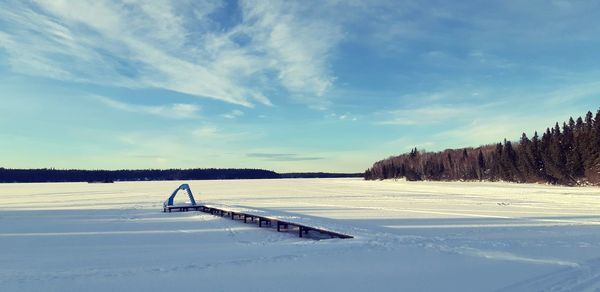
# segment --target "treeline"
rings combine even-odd
[[[314,172],[309,172],[305,173],[284,173],[280,174],[281,178],[344,178],[359,177],[363,177],[365,173],[334,173]]]
[[[41,182],[103,182],[126,181],[144,181],[167,180],[183,180],[236,179],[248,179],[279,178],[279,174],[273,171],[258,169],[170,169],[162,170],[158,169],[138,170],[82,170],[72,169],[68,170],[54,169],[12,169],[0,168],[0,182],[5,183],[20,182],[24,183]]]
[[[48,182],[92,182],[103,183],[119,181],[150,181],[173,180],[219,180],[242,179],[269,179],[292,178],[321,178],[344,177],[363,177],[362,173],[354,174],[313,172],[315,173],[286,173],[280,174],[274,171],[258,169],[217,169],[213,168],[205,169],[168,169],[164,170],[158,169],[136,170],[82,170],[72,169],[66,170],[49,168],[39,169],[16,169],[0,168],[0,183],[25,183]]]
[[[514,143],[505,139],[503,143],[481,146],[476,148],[450,149],[439,152],[422,152],[415,148],[411,152],[379,161],[365,172],[365,179],[372,180],[378,179],[405,178],[412,181],[417,180],[480,180],[520,182],[538,182],[567,185],[600,184],[600,109],[595,116],[590,112],[575,120],[571,118],[561,126],[557,122],[553,128],[548,128],[540,137],[536,131],[530,139],[524,132],[518,142]]]

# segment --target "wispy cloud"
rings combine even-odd
[[[451,119],[455,119],[466,115],[470,115],[475,112],[473,107],[447,105],[434,105],[432,106],[426,106],[417,108],[393,110],[378,114],[384,118],[377,123],[384,125],[426,125],[438,123]]]
[[[558,114],[551,117],[538,114],[534,115],[517,117],[510,115],[502,114],[502,115],[483,117],[475,119],[470,122],[452,129],[438,133],[432,137],[437,143],[438,148],[450,147],[454,148],[458,147],[477,146],[486,144],[502,142],[504,138],[514,141],[518,141],[521,133],[526,133],[530,138],[536,130],[541,134],[546,127],[550,127],[555,122],[562,117]],[[568,114],[563,113],[566,119]],[[453,144],[447,144],[449,140]]]
[[[112,108],[123,111],[155,115],[169,118],[182,119],[186,119],[197,118],[200,107],[194,104],[185,104],[179,103],[167,105],[159,105],[155,106],[134,104],[120,101],[106,97],[100,96],[95,96],[92,98]]]
[[[246,153],[246,157],[254,158],[258,158],[263,160],[276,161],[302,161],[317,160],[321,160],[325,158],[321,157],[303,156],[297,154],[281,153]]]
[[[342,114],[332,113],[325,115],[325,118],[334,119],[342,121],[357,121],[358,119],[357,117],[347,112],[346,112]]]
[[[308,99],[316,97],[320,99],[332,85],[334,78],[328,67],[331,51],[341,39],[338,27],[324,19],[318,19],[298,5],[289,2],[277,3],[258,1],[245,1],[240,4],[241,19],[222,20],[211,17],[225,9],[221,4],[211,1],[196,1],[190,6],[178,1],[94,1],[90,0],[72,1],[52,1],[41,0],[32,2],[8,1],[0,3],[0,45],[8,54],[10,67],[17,72],[63,80],[140,88],[161,88],[200,97],[205,97],[245,106],[252,106],[256,103],[271,105],[270,94],[275,83],[296,97]]]
[[[235,141],[240,141],[259,137],[263,134],[259,132],[253,132],[253,133],[242,131],[228,131],[224,129],[214,125],[204,125],[194,129],[191,132],[191,137],[210,144],[217,144],[230,142]]]
[[[204,126],[196,129],[192,131],[192,134],[197,137],[202,138],[210,138],[212,139],[222,137],[220,136],[224,136],[220,133],[218,128],[214,126]]]
[[[244,115],[244,112],[240,110],[232,110],[232,111],[221,115],[221,117],[229,119],[234,119],[238,117],[240,117]]]
[[[328,69],[328,60],[333,48],[342,40],[343,35],[339,24],[320,17],[310,17],[312,11],[307,11],[306,6],[299,3],[287,2],[243,1],[242,6],[246,23],[251,24],[242,28],[241,31],[250,34],[256,42],[256,49],[265,53],[272,60],[270,64],[277,73],[278,78],[284,87],[302,98],[315,99],[321,99],[326,91],[332,86],[334,79]]]
[[[582,82],[565,86],[552,92],[547,93],[543,96],[539,96],[538,99],[542,100],[546,104],[552,106],[568,105],[573,103],[581,99],[593,97],[600,95],[600,82],[594,81],[592,82]]]

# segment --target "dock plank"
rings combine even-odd
[[[300,238],[307,236],[310,231],[319,232],[317,233],[327,235],[332,238],[351,239],[353,236],[316,227],[309,226],[304,224],[282,220],[278,218],[253,214],[249,213],[230,210],[204,205],[172,205],[163,207],[163,212],[178,212],[199,211],[222,217],[226,216],[232,220],[236,220],[236,215],[238,220],[243,220],[246,224],[250,218],[250,223],[254,223],[256,218],[258,221],[258,227],[264,227],[263,226],[271,227],[276,226],[278,232],[282,232],[282,225],[285,229],[285,231],[289,231],[290,226],[298,228],[298,235]]]

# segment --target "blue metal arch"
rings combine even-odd
[[[187,193],[190,200],[192,206],[196,206],[196,202],[194,198],[191,190],[188,184],[182,184],[176,189],[174,191],[168,199],[168,200],[164,202],[164,206],[172,206],[175,197],[180,190],[185,190]]]

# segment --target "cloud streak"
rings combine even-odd
[[[92,98],[114,109],[128,112],[148,114],[177,119],[190,119],[197,118],[200,107],[193,104],[185,104],[179,103],[167,105],[161,105],[155,106],[143,105],[127,103],[106,97],[99,96],[95,96]]]
[[[252,158],[256,158],[264,160],[273,161],[300,161],[321,160],[325,158],[321,157],[301,156],[296,154],[282,153],[246,153],[246,157]]]
[[[238,8],[242,16],[240,20],[230,19],[226,21],[211,16],[223,12],[225,4],[211,1],[195,1],[191,7],[179,1],[71,1],[38,0],[33,2],[9,1],[0,4],[0,48],[7,52],[9,66],[16,72],[62,80],[132,88],[159,88],[249,107],[259,104],[270,106],[273,102],[267,96],[272,93],[273,83],[294,96],[320,99],[332,85],[334,78],[327,68],[330,53],[340,40],[337,26],[321,19],[315,19],[297,4],[243,1]]]
[[[240,110],[232,110],[232,111],[221,115],[221,117],[228,119],[234,119],[240,117],[244,115],[244,112]]]

